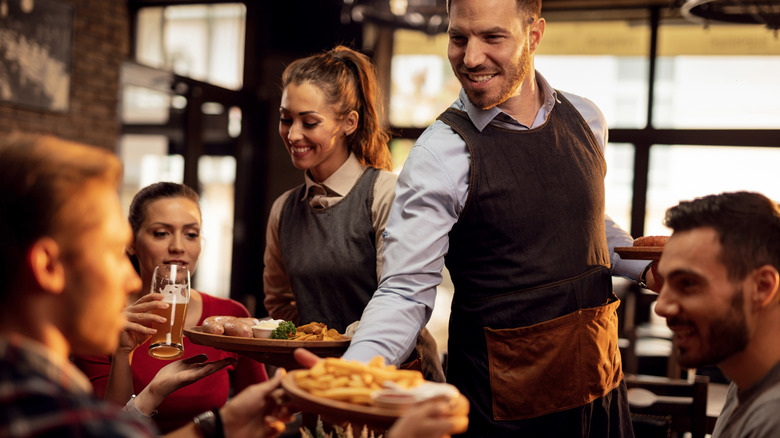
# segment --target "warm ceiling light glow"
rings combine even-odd
[[[726,23],[760,24],[776,31],[780,28],[780,0],[688,0],[682,7],[681,11],[683,16],[690,20],[705,24],[721,22]]]

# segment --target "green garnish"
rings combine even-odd
[[[271,339],[289,339],[289,335],[294,335],[296,332],[296,328],[293,322],[289,321],[284,321],[278,325],[276,329],[271,333]]]

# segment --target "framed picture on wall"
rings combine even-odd
[[[0,0],[0,105],[7,102],[15,105],[57,112],[66,112],[69,107],[71,72],[71,57],[73,34],[74,7],[65,1],[59,0]]]

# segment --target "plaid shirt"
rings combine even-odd
[[[73,365],[54,356],[42,345],[18,335],[0,337],[0,438],[15,437],[156,437],[156,431],[150,422],[144,421],[122,412],[119,407],[97,399],[87,378]]]

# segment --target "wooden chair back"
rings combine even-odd
[[[628,390],[628,400],[635,431],[636,438],[667,437],[682,437],[685,432],[690,432],[693,438],[705,438],[707,423],[707,396],[709,377],[705,376],[696,376],[693,382],[683,379],[672,379],[667,377],[642,375],[626,375],[625,379]]]

